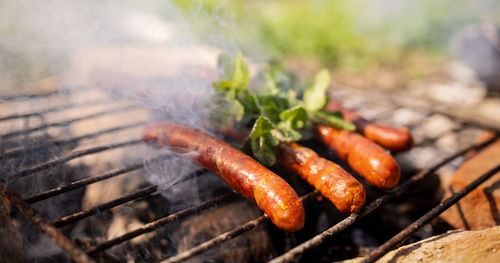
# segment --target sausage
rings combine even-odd
[[[317,155],[314,151],[306,147],[302,147],[295,143],[281,143],[278,145],[277,156],[278,162],[286,169],[297,174],[318,190],[324,196],[331,201],[340,212],[348,214],[357,212],[364,206],[366,195],[363,185],[338,165]]]
[[[146,127],[143,136],[143,140],[160,146],[171,146],[185,150],[194,151],[198,153],[192,160],[218,175],[234,189],[250,200],[255,202],[270,218],[273,223],[280,228],[289,231],[297,231],[303,227],[305,214],[302,202],[288,183],[253,159],[227,143],[199,130],[173,123],[156,123]]]
[[[300,146],[296,143],[291,143],[281,142],[277,148],[277,162],[287,170],[297,174],[315,188],[324,196],[331,201],[340,212],[348,214],[357,212],[364,206],[366,195],[363,185],[338,165],[317,155],[314,151],[308,148]],[[216,132],[222,135],[238,142],[242,142],[248,136],[248,132],[243,130],[229,129],[217,129]]]
[[[331,150],[335,151],[339,158],[347,162],[351,168],[357,172],[370,184],[382,189],[389,189],[393,188],[398,184],[400,176],[400,169],[395,159],[381,147],[373,142],[356,133],[345,130],[341,130],[321,125],[315,125],[315,138],[324,144],[328,146]]]
[[[412,136],[407,128],[399,128],[375,123],[364,118],[355,112],[343,107],[338,101],[330,101],[324,108],[325,111],[341,111],[345,120],[351,122],[356,126],[356,130],[370,140],[388,149],[396,152],[409,150],[414,144]]]

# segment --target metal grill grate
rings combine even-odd
[[[155,231],[168,224],[241,197],[236,192],[230,192],[150,222],[132,231],[89,247],[80,247],[58,229],[125,203],[152,195],[158,191],[158,185],[151,185],[134,191],[128,194],[93,207],[59,218],[50,222],[34,209],[31,205],[92,184],[135,171],[139,171],[144,168],[144,163],[160,162],[169,158],[169,155],[162,155],[145,160],[137,160],[131,164],[47,190],[24,198],[6,185],[15,185],[17,180],[30,176],[40,176],[40,172],[56,167],[75,159],[121,148],[142,144],[142,140],[132,139],[126,141],[71,151],[67,154],[27,166],[3,177],[0,183],[0,188],[12,204],[58,245],[68,253],[75,262],[93,262],[92,257],[112,247],[144,234]],[[406,191],[427,176],[471,150],[482,148],[499,138],[495,137],[479,145],[471,145],[450,155],[433,165],[422,170],[390,192],[383,193],[372,202],[366,205],[359,213],[348,216],[323,232],[274,259],[270,262],[286,262],[296,259],[307,251],[320,245],[333,236],[348,228],[361,218],[371,213],[388,201]],[[373,262],[392,249],[400,245],[419,229],[499,170],[499,165],[430,211],[370,254],[363,262]],[[3,145],[9,145],[8,141],[14,141],[22,136],[27,137],[36,132],[43,132],[50,128],[64,127],[82,121],[114,114],[124,114],[129,111],[141,109],[138,105],[128,103],[124,106],[99,111],[54,122],[43,123],[35,127],[27,127],[0,135]],[[207,251],[223,243],[245,234],[269,221],[265,214],[170,258],[166,258],[162,262],[181,262]],[[28,150],[35,152],[52,147],[70,145],[121,131],[140,127],[148,122],[143,120],[135,120],[134,122],[67,139],[45,142]],[[25,113],[0,116],[0,124],[15,120],[25,120],[64,111],[109,103],[110,99],[104,99],[77,103],[70,103]],[[0,102],[12,104],[54,97],[66,97],[75,92],[64,91],[29,95],[18,95],[1,98]],[[14,147],[3,147],[2,160],[14,160],[22,157],[28,149],[25,145],[14,143]],[[498,130],[498,128],[451,116],[462,124],[492,130]],[[392,107],[372,117],[372,119],[382,118],[395,110],[408,106],[398,104],[395,99]],[[316,190],[302,196],[305,206],[318,195]],[[206,169],[200,169],[177,183],[208,173]],[[432,144],[440,137],[420,142],[420,145]],[[84,95],[88,88],[77,90]],[[346,91],[341,97],[353,96]]]

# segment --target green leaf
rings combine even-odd
[[[270,73],[268,69],[267,71],[260,72],[257,77],[256,82],[257,85],[254,86],[252,90],[255,94],[263,96],[264,95],[275,95],[279,93],[280,92],[271,73]]]
[[[226,92],[230,91],[233,86],[233,82],[230,80],[221,80],[219,81],[214,81],[213,80],[212,85],[216,91],[225,92]]]
[[[285,141],[297,141],[305,137],[309,137],[310,132],[307,131],[313,126],[308,119],[307,111],[301,106],[296,106],[279,113],[280,121],[277,126],[281,134],[280,140]]]
[[[234,57],[226,53],[223,53],[219,55],[217,63],[217,68],[220,80],[233,80],[235,64],[234,61]]]
[[[276,146],[278,145],[279,141],[275,135],[276,131],[275,125],[271,121],[265,117],[261,116],[256,121],[247,140],[244,145],[244,149],[249,150],[248,148],[250,148],[252,155],[259,161],[265,165],[270,166],[274,165],[276,161]]]
[[[342,119],[342,114],[339,112],[332,113],[332,112],[321,111],[318,111],[310,113],[310,119],[314,122],[325,125],[330,126],[335,128],[344,129],[352,131],[356,130],[355,129],[355,125]]]
[[[288,99],[284,97],[277,95],[271,95],[267,96],[257,96],[258,101],[258,105],[260,110],[260,115],[267,117],[271,122],[275,123],[279,122],[279,115],[282,111],[286,110],[289,106]]]
[[[242,92],[242,96],[239,100],[244,107],[244,118],[252,119],[253,118],[254,119],[260,116],[260,108],[258,104],[257,103],[257,96],[251,93],[247,90],[246,90]]]
[[[270,120],[265,117],[261,116],[255,122],[249,136],[250,139],[255,139],[261,136],[266,133],[268,133],[275,129],[274,125]]]
[[[243,61],[242,54],[238,53],[234,63],[234,72],[232,80],[233,82],[233,86],[237,92],[238,91],[246,90],[248,85],[250,81],[250,76],[248,68],[244,62]]]
[[[246,90],[248,85],[250,81],[250,76],[248,68],[246,64],[244,63],[242,53],[237,53],[236,58],[224,53],[219,56],[218,60],[217,65],[219,76],[221,80],[213,83],[214,88],[219,91],[228,92],[232,92],[237,95],[240,91]]]
[[[280,120],[291,124],[289,126],[295,129],[299,129],[304,127],[308,117],[306,110],[301,106],[296,106],[294,107],[281,112],[279,116]]]
[[[239,101],[234,99],[230,100],[226,99],[222,99],[217,101],[217,105],[211,112],[209,118],[209,125],[213,128],[232,128],[235,123],[239,122],[243,118],[244,112],[244,107]]]
[[[331,77],[329,71],[324,69],[316,74],[313,84],[307,88],[304,92],[303,98],[304,104],[305,109],[312,112],[322,109],[327,102],[326,90],[327,90],[329,86],[331,81]]]

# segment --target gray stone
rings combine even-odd
[[[406,108],[402,108],[395,111],[394,112],[392,117],[392,121],[396,124],[402,126],[408,126],[415,125],[419,123],[424,120],[427,116],[427,114],[423,113],[423,112],[411,109]]]
[[[442,135],[453,130],[454,129],[458,128],[458,124],[454,122],[445,116],[440,114],[435,114],[430,117],[420,126],[412,133],[417,137],[421,136],[428,139],[433,139],[437,138]],[[418,143],[418,141],[415,142]]]
[[[493,263],[500,262],[500,230],[500,226],[495,227],[479,231],[451,231],[442,235],[436,236],[405,246],[399,248],[390,252],[376,262],[380,263],[393,262],[391,263],[405,262],[489,262]],[[351,260],[342,261],[352,263],[359,262],[364,258],[356,258]]]
[[[440,83],[430,84],[425,91],[425,96],[432,100],[436,102],[447,104],[465,106],[469,106],[477,104],[483,100],[487,92],[486,87],[481,82],[477,82],[471,85],[466,84],[458,82],[447,82],[445,83]]]

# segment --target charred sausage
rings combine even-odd
[[[341,130],[321,125],[315,125],[315,135],[316,139],[328,146],[331,150],[335,151],[339,158],[347,162],[351,168],[357,172],[370,184],[382,189],[389,189],[393,188],[398,184],[400,176],[400,169],[395,159],[380,146],[358,134],[345,130]]]
[[[413,145],[413,140],[411,134],[407,128],[399,128],[375,123],[364,118],[355,112],[343,107],[338,101],[331,101],[325,106],[324,110],[329,111],[341,111],[345,120],[351,122],[356,126],[356,130],[370,140],[373,141],[382,146],[393,151],[402,151],[409,150]]]
[[[331,201],[340,212],[345,213],[354,213],[360,210],[365,203],[366,195],[363,185],[338,165],[326,159],[320,157],[312,150],[305,147],[302,147],[295,143],[281,143],[278,145],[277,158],[278,162],[286,169],[297,174],[318,190],[324,196]]]
[[[256,203],[270,218],[273,223],[280,228],[289,231],[297,231],[303,227],[305,214],[302,202],[288,183],[250,157],[233,147],[229,144],[199,130],[173,123],[156,123],[146,127],[143,136],[143,140],[161,146],[170,146],[199,153],[192,159],[204,167],[217,174],[234,189]]]

